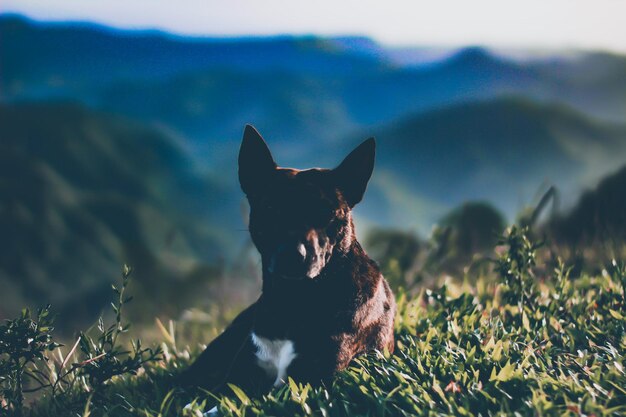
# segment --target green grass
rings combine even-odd
[[[497,249],[499,255],[492,272],[473,282],[455,283],[449,279],[433,290],[424,289],[413,296],[398,290],[399,309],[396,324],[396,349],[393,355],[379,351],[356,359],[348,369],[338,374],[331,387],[302,386],[293,381],[261,398],[252,399],[234,386],[231,395],[217,400],[208,393],[186,393],[169,386],[168,377],[188,364],[199,349],[182,348],[176,338],[184,329],[163,329],[164,360],[148,364],[136,375],[118,375],[96,392],[87,392],[80,383],[54,397],[43,396],[29,412],[34,416],[86,415],[97,416],[198,416],[217,403],[221,416],[289,416],[320,415],[324,416],[383,415],[391,416],[420,415],[581,415],[594,416],[626,415],[626,306],[624,302],[626,286],[626,270],[617,261],[602,268],[599,274],[570,277],[568,268],[558,261],[544,263],[538,261],[538,246],[529,241],[524,232],[514,228]],[[182,410],[191,401],[192,407]]]

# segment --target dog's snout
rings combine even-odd
[[[327,237],[313,229],[297,236],[291,235],[286,237],[272,252],[268,268],[268,272],[280,277],[297,279],[308,278],[314,278],[318,276],[330,258],[332,247]]]

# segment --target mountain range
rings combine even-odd
[[[602,119],[626,122],[626,57],[604,53],[582,53],[569,57],[544,58],[522,62],[508,59],[482,48],[468,48],[450,52],[424,65],[402,65],[397,53],[366,38],[275,37],[271,38],[187,38],[154,31],[123,31],[90,24],[37,22],[13,15],[0,16],[0,38],[8,40],[0,45],[0,90],[3,101],[11,101],[55,97],[74,98],[86,103],[166,124],[190,137],[195,142],[231,139],[238,136],[242,119],[258,123],[278,137],[303,139],[315,134],[320,140],[339,139],[356,126],[370,126],[391,121],[408,113],[428,110],[455,102],[517,93],[541,101],[557,101]]]

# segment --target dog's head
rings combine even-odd
[[[278,167],[262,137],[252,126],[246,125],[239,156],[239,178],[242,189],[247,196],[250,206],[249,230],[253,241],[262,256],[264,272],[284,279],[301,279],[317,277],[334,255],[347,252],[355,239],[351,210],[362,198],[373,169],[375,152],[375,142],[373,138],[368,139],[351,152],[337,168],[300,170]]]

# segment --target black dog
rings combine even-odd
[[[393,294],[377,266],[366,254],[356,239],[351,210],[362,198],[373,169],[375,152],[375,140],[370,138],[357,148],[334,170],[321,169],[297,170],[277,167],[265,142],[255,129],[248,125],[245,130],[239,156],[239,180],[250,204],[249,232],[262,258],[263,279],[262,294],[256,302],[241,313],[226,330],[211,343],[192,366],[182,374],[184,384],[203,387],[215,392],[232,383],[253,392],[263,392],[284,382],[288,376],[297,381],[316,383],[330,380],[334,373],[346,367],[356,355],[376,349],[394,351],[393,325],[396,307]]]

